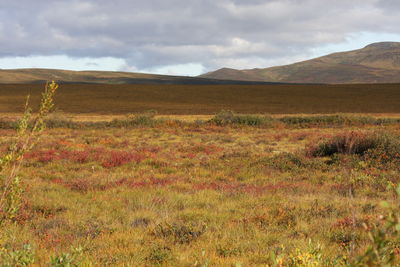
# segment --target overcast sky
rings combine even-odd
[[[266,67],[298,61],[337,51],[356,49],[373,42],[386,41],[400,41],[400,0],[201,0],[0,0],[0,68],[42,67],[80,70],[84,69],[153,72],[165,74],[195,75],[223,67],[229,67],[241,69]]]

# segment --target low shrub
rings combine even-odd
[[[385,153],[388,159],[391,158],[399,157],[400,149],[400,138],[396,136],[384,133],[368,133],[351,131],[339,134],[326,141],[324,141],[314,146],[309,146],[306,150],[306,155],[313,157],[319,157],[332,156],[336,154],[353,154],[363,156],[367,153],[371,153],[372,151]]]
[[[238,247],[232,247],[231,245],[227,246],[218,245],[216,249],[216,252],[218,256],[226,258],[231,257],[239,256],[242,255],[242,249]]]
[[[140,163],[144,158],[145,158],[143,154],[125,151],[111,151],[110,153],[109,151],[109,156],[103,161],[101,165],[105,168],[109,168],[116,167],[132,162]]]
[[[166,246],[158,245],[154,245],[150,250],[146,258],[147,261],[152,264],[158,265],[162,265],[166,263],[174,260],[174,257],[170,248]]]
[[[377,125],[400,124],[400,118],[376,118],[369,116],[343,115],[336,115],[286,116],[279,118],[273,118],[269,116],[245,114],[237,114],[232,111],[227,111],[223,110],[207,121],[197,120],[190,122],[155,117],[156,111],[149,111],[137,114],[128,114],[125,118],[108,121],[75,121],[62,114],[58,113],[51,114],[45,121],[48,128],[90,129],[117,128],[152,127],[160,126],[173,127],[178,127],[187,126],[198,127],[212,124],[220,126],[231,125],[266,126],[288,126],[304,128],[311,127],[329,127],[350,126]],[[10,119],[0,119],[0,129],[17,129],[17,121]],[[28,125],[32,125],[31,121]]]
[[[16,121],[8,120],[4,119],[0,119],[0,129],[16,129],[18,126],[18,122]]]
[[[305,160],[298,155],[291,153],[284,152],[273,156],[262,159],[261,162],[264,166],[267,166],[277,170],[284,171],[292,171],[299,168],[304,167],[306,166]]]
[[[290,125],[305,127],[316,126],[336,126],[367,125],[376,125],[391,124],[400,123],[400,119],[394,118],[375,118],[371,116],[348,115],[346,114],[335,114],[333,115],[328,115],[306,116],[286,116],[278,119],[279,121],[284,123]]]
[[[80,128],[79,125],[81,124],[77,123],[76,123],[70,119],[58,118],[49,118],[45,120],[46,126],[49,128],[68,128],[73,129]]]
[[[115,119],[108,123],[107,122],[107,127],[152,127],[162,123],[165,120],[160,119],[156,119],[155,117],[157,113],[157,112],[152,110],[143,113],[137,114],[130,114],[126,116],[126,119]]]
[[[271,124],[274,120],[270,117],[263,116],[257,115],[252,115],[236,114],[232,111],[228,111],[222,110],[222,111],[215,115],[210,121],[212,123],[220,126],[234,124],[253,126],[257,126]]]
[[[282,122],[289,125],[336,125],[340,125],[344,124],[345,120],[342,115],[323,115],[319,116],[286,116],[279,119]]]
[[[292,153],[284,152],[268,157],[264,157],[260,159],[251,165],[261,165],[261,166],[273,169],[284,172],[294,172],[302,170],[306,170],[312,168],[313,170],[326,168],[325,164],[322,160],[318,159],[309,159],[300,153]]]
[[[172,224],[165,223],[163,224],[158,224],[152,231],[152,235],[162,238],[168,238],[172,239],[174,243],[184,244],[188,244],[198,239],[206,230],[206,225],[192,225],[180,224],[176,223]]]

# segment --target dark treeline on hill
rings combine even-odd
[[[118,85],[96,84],[62,84],[56,96],[57,108],[67,113],[123,114],[141,112],[152,109],[158,111],[159,114],[181,114],[185,115],[206,114],[214,114],[222,110],[233,110],[239,113],[253,114],[324,113],[400,113],[400,84],[363,84],[341,85],[204,85],[152,84],[131,85],[125,84]],[[38,105],[43,84],[2,84],[0,88],[0,112],[12,113],[23,111],[26,96],[31,94],[31,104]]]

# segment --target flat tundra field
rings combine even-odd
[[[146,110],[157,110],[159,114],[180,115],[205,115],[214,114],[222,110],[233,110],[239,113],[254,114],[337,113],[400,113],[400,84],[393,84],[329,85],[122,85],[90,84],[61,84],[62,88],[55,97],[57,108],[67,113],[84,114],[123,114],[139,112]],[[42,84],[27,85],[23,84],[13,85],[1,84],[0,89],[0,112],[10,113],[23,111],[26,97],[29,93],[33,105],[38,104],[43,88]]]
[[[132,88],[104,86],[97,96],[91,84],[79,99],[76,90],[86,88],[82,85],[61,85],[55,105],[66,113],[50,114],[47,129],[35,148],[25,155],[20,177],[24,188],[21,207],[11,221],[3,222],[0,234],[0,262],[13,263],[24,260],[34,266],[375,266],[389,261],[394,265],[399,264],[400,245],[396,228],[399,198],[393,187],[400,182],[400,91],[397,85],[345,86],[319,86],[299,86],[304,94],[292,94],[294,89],[283,86],[286,96],[257,95],[278,89],[253,86],[247,96],[241,88],[243,99],[226,96],[205,87],[192,87],[187,94],[184,86],[176,86],[176,94],[151,98],[164,88],[154,86],[146,101],[143,94],[135,95],[140,86]],[[37,102],[36,86],[0,85],[0,109],[3,113],[0,125],[0,151],[5,153],[15,136],[15,125],[7,122],[16,118],[30,87],[33,100]],[[238,112],[251,114],[272,113],[277,115],[240,115],[229,112],[217,112],[222,109],[232,109]],[[125,116],[148,109],[157,109],[160,115],[149,113]],[[317,94],[316,98],[306,93],[306,87]],[[307,113],[337,113],[341,114],[311,115]],[[107,91],[118,98],[105,98]],[[327,96],[317,101],[318,93]],[[339,92],[336,99],[332,90]]]

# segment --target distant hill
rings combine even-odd
[[[61,83],[88,83],[111,84],[260,84],[265,82],[255,81],[237,81],[218,79],[196,77],[174,76],[150,74],[123,72],[99,71],[77,71],[48,69],[22,69],[4,70],[0,69],[0,84],[20,84],[43,83],[50,80],[55,80]]]
[[[371,44],[361,49],[352,51],[336,53],[321,57],[288,65],[274,67],[262,69],[238,70],[225,68],[199,76],[205,78],[229,80],[256,81],[294,83],[326,83],[333,84],[356,83],[396,83],[400,82],[400,42],[382,42]]]

